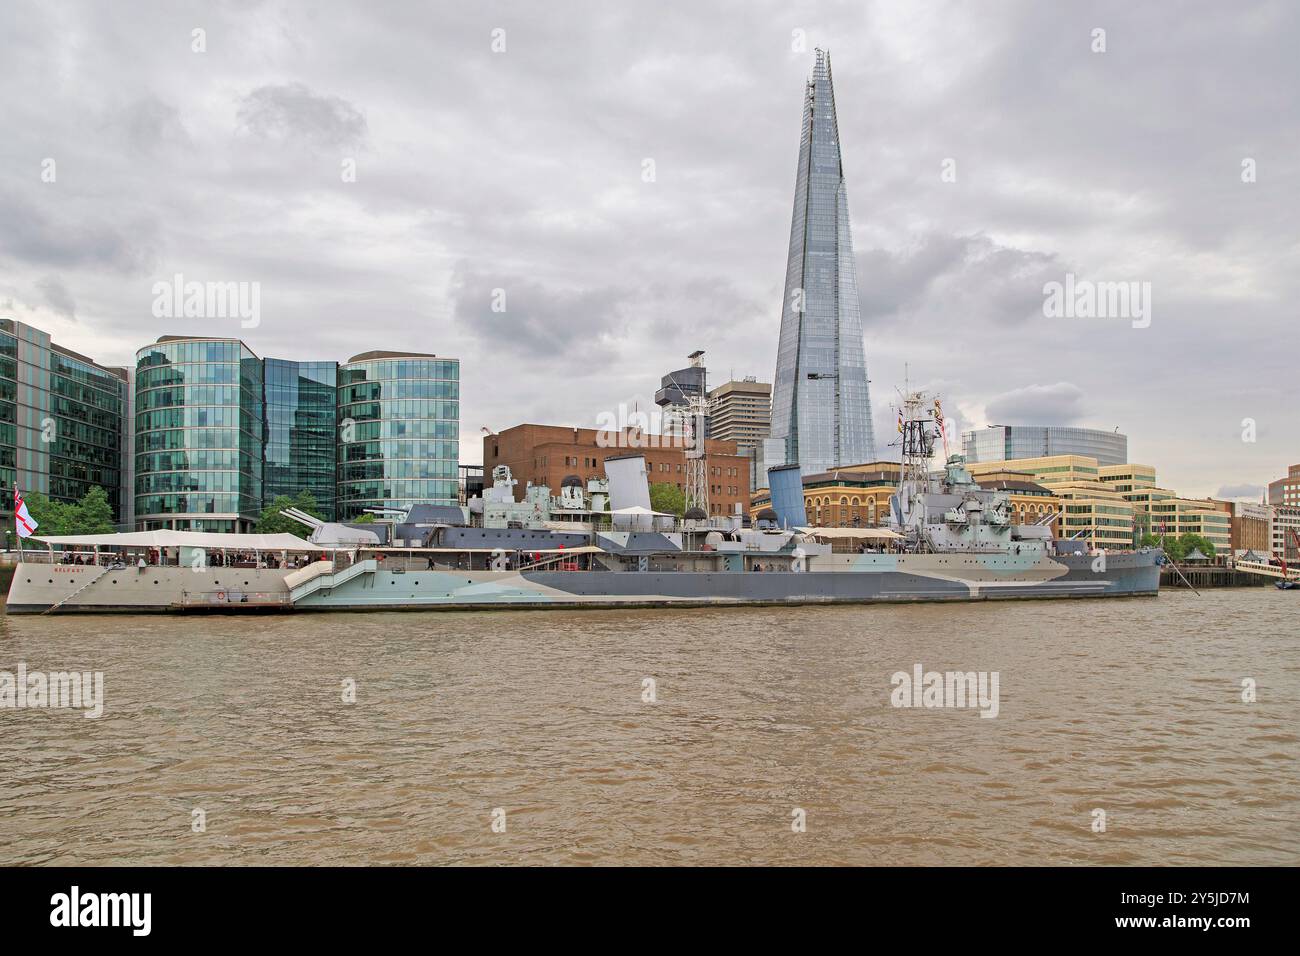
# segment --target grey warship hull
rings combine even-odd
[[[820,558],[813,570],[760,571],[740,563],[732,570],[512,570],[429,568],[363,556],[343,567],[323,561],[292,573],[263,569],[160,567],[104,573],[95,567],[51,569],[49,565],[19,564],[7,603],[7,613],[76,612],[311,611],[393,609],[592,608],[931,602],[1156,595],[1159,584],[1159,551],[1109,553],[1102,562],[1090,555],[835,554]]]

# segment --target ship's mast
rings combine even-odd
[[[687,439],[685,453],[687,475],[685,485],[685,508],[687,512],[696,507],[709,514],[709,485],[707,473],[707,451],[706,444],[707,424],[711,403],[707,396],[707,380],[701,377],[700,393],[687,395],[688,418],[685,431]],[[702,367],[703,350],[698,350],[688,357],[692,368]]]
[[[918,545],[923,532],[924,514],[917,516],[917,509],[922,507],[918,496],[929,490],[929,473],[937,432],[932,402],[923,391],[904,391],[900,410],[901,452],[900,477],[897,498],[901,521],[900,531],[915,530]]]

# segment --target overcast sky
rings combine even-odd
[[[1078,424],[1127,432],[1131,459],[1157,466],[1160,483],[1184,494],[1252,497],[1300,457],[1297,314],[1300,273],[1300,5],[1288,2],[1143,4],[769,2],[57,3],[8,0],[0,9],[0,312],[51,332],[57,342],[113,365],[162,333],[239,335],[262,357],[342,360],[371,347],[433,352],[462,360],[462,460],[481,461],[480,430],[530,422],[593,425],[599,414],[651,398],[661,375],[704,348],[713,383],[747,375],[773,380],[804,84],[817,45],[831,50],[877,431],[884,443],[894,437],[891,406],[908,362],[912,384],[937,387],[964,428],[993,423]],[[260,325],[241,329],[238,319],[156,319],[152,285],[179,272],[189,281],[260,282]],[[1043,285],[1071,273],[1083,280],[1151,283],[1150,327],[1121,318],[1046,318]],[[1256,442],[1242,441],[1245,418],[1256,421]],[[1242,182],[1245,159],[1254,160],[1256,182]],[[956,182],[943,181],[944,160],[955,160]],[[493,311],[494,289],[505,290],[505,312]]]

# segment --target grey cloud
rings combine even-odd
[[[969,329],[977,321],[997,325],[1011,325],[1042,316],[1042,286],[1046,280],[1059,276],[1062,271],[1053,254],[1004,246],[984,235],[948,236],[932,233],[897,251],[874,249],[857,254],[864,320],[886,323],[925,314],[928,328],[934,329],[933,320],[938,318],[946,331],[958,323]],[[958,302],[961,309],[944,319],[945,307]]]
[[[153,256],[154,229],[152,223],[133,215],[130,223],[111,225],[97,219],[93,212],[77,216],[58,183],[46,184],[37,182],[35,188],[46,191],[37,200],[0,187],[0,221],[6,224],[0,231],[0,253],[36,267],[78,268],[106,268],[121,273],[135,273],[147,267]]]
[[[214,5],[207,55],[189,55],[174,22],[74,0],[67,15],[20,4],[0,35],[0,89],[9,122],[0,146],[0,264],[12,295],[53,274],[74,290],[85,342],[122,341],[117,363],[161,332],[131,271],[260,279],[267,316],[255,339],[264,354],[349,354],[379,341],[461,356],[465,429],[536,419],[589,423],[592,409],[647,391],[693,347],[705,348],[711,371],[773,377],[802,94],[812,56],[790,51],[792,27],[831,47],[877,421],[904,379],[942,381],[947,409],[1016,409],[1008,395],[1063,378],[1086,389],[1085,399],[1046,395],[1030,410],[1129,432],[1132,448],[1183,493],[1270,479],[1215,444],[1233,442],[1241,416],[1260,416],[1260,461],[1290,460],[1300,441],[1300,418],[1262,413],[1300,403],[1286,349],[1300,272],[1293,225],[1300,216],[1300,100],[1293,96],[1300,7],[1267,0],[1230,6],[1191,0],[1176,11],[1107,0],[1079,8],[1011,0],[989,7],[921,2],[904,18],[882,5],[823,4],[793,13],[777,0],[753,0],[742,24],[729,7],[668,0],[647,11],[619,5],[444,5],[434,30],[423,4]],[[1156,311],[1150,329],[1041,317],[1042,284],[1069,271],[1088,278],[1152,280]],[[1171,400],[1199,379],[1215,381],[1212,430]],[[558,391],[548,375],[581,351],[582,379]],[[59,185],[40,184],[35,167],[41,156],[59,157]],[[338,157],[360,152],[357,183],[340,184]],[[1089,52],[1090,29],[1107,26],[1110,51]],[[510,312],[491,313],[488,292],[506,286]],[[1240,183],[1241,157],[1258,159],[1259,182]],[[957,158],[959,181],[940,183],[940,160]],[[508,53],[491,53],[492,28],[508,30]],[[639,180],[644,157],[656,159],[657,182]]]
[[[1246,483],[1220,486],[1215,493],[1215,497],[1227,500],[1248,500],[1254,502],[1259,502],[1266,491],[1265,486]]]
[[[48,276],[39,280],[36,284],[44,303],[54,311],[69,318],[76,318],[76,302],[72,295],[60,278],[56,276]]]
[[[547,285],[534,280],[506,274],[491,275],[462,268],[454,274],[451,296],[455,320],[465,335],[489,340],[500,350],[535,357],[562,355],[568,350],[579,350],[586,361],[598,360],[602,352],[608,353],[604,343],[607,337],[615,335],[623,322],[624,296],[618,289],[606,287],[572,289]]]
[[[338,96],[317,94],[302,83],[261,86],[253,90],[242,100],[237,113],[240,128],[257,138],[294,145],[327,148],[357,148],[365,142],[368,132],[366,117],[354,106]]]
[[[156,96],[148,95],[134,102],[122,110],[115,120],[130,145],[136,150],[149,151],[161,146],[190,144],[190,138],[176,107],[163,101]]]
[[[1085,413],[1084,406],[1085,393],[1080,387],[1068,382],[1058,382],[1051,385],[1031,385],[1000,394],[988,401],[985,407],[986,419],[992,424],[1019,425],[1043,425],[1052,424],[1067,425],[1079,422]]]

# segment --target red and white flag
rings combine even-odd
[[[25,502],[15,485],[14,496],[14,511],[17,534],[21,538],[30,537],[38,527],[38,522],[30,516]]]

